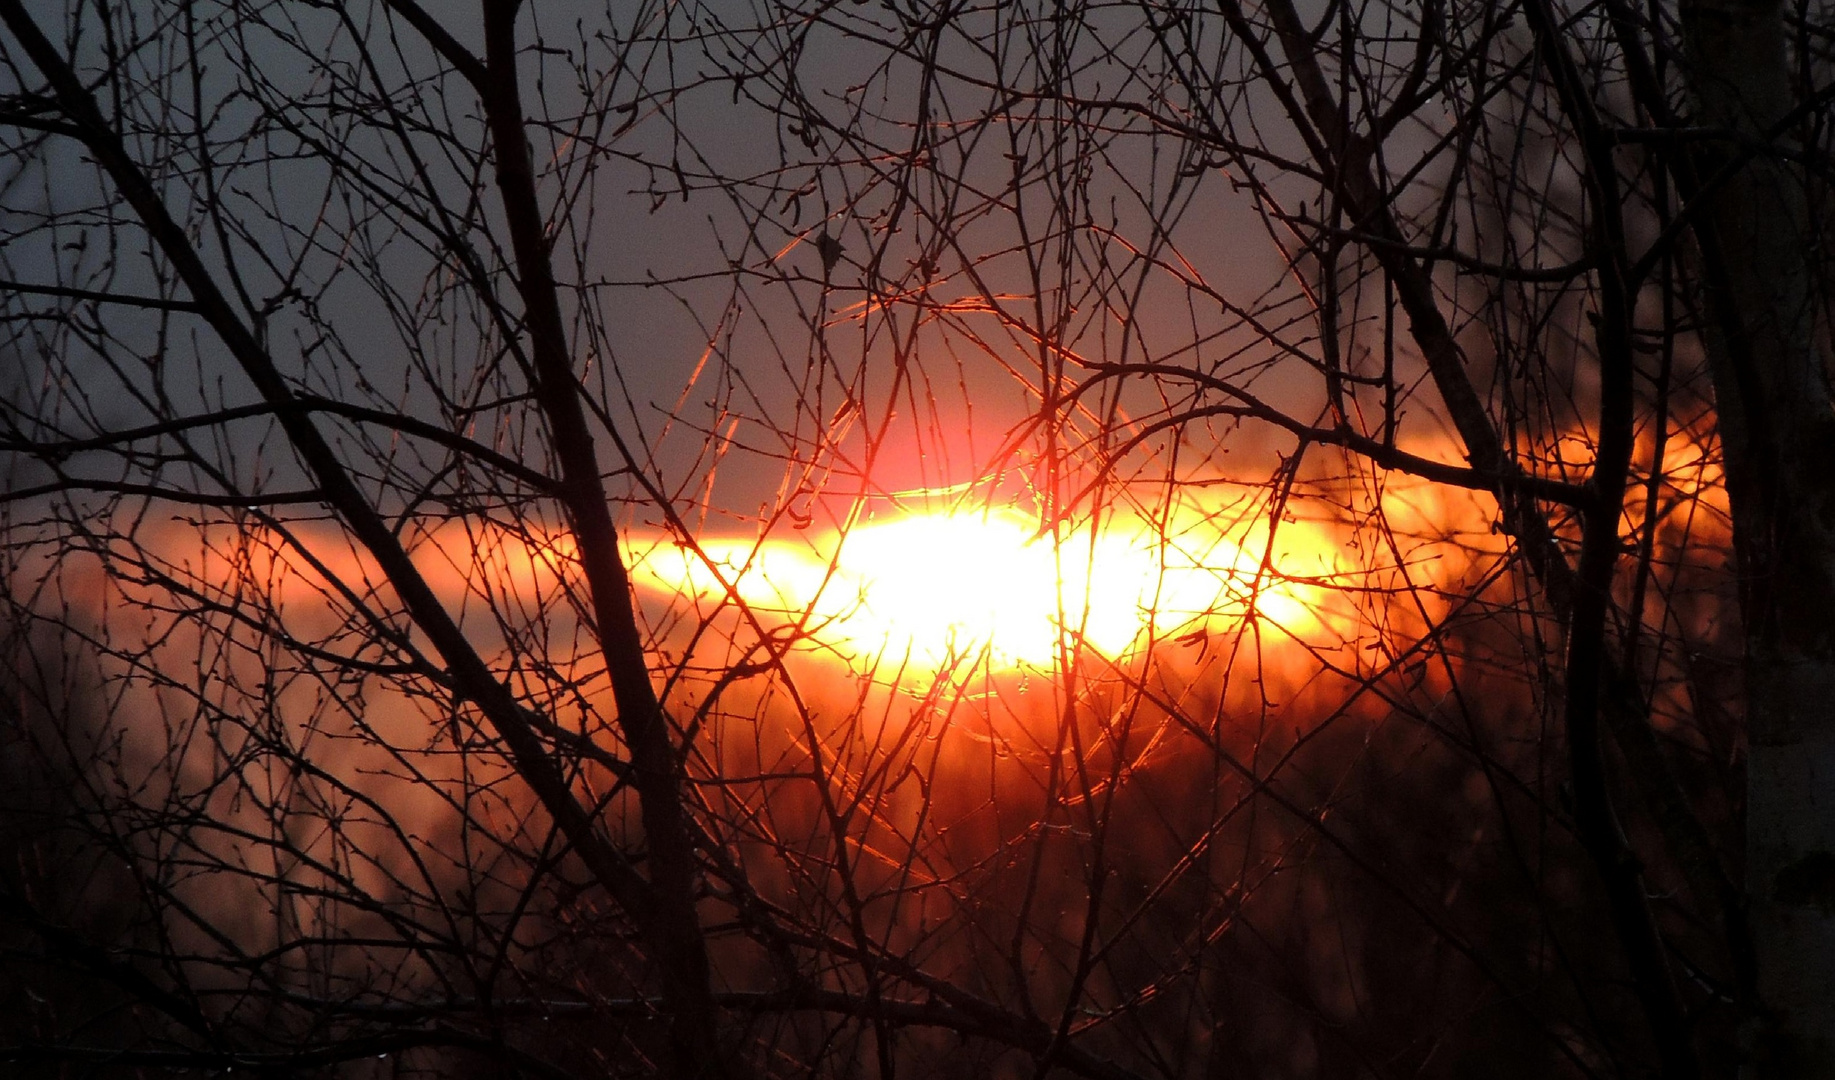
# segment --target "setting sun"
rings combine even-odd
[[[937,669],[965,661],[1001,667],[1050,667],[1063,650],[1093,649],[1107,657],[1119,656],[1149,638],[1186,633],[1215,617],[1241,620],[1253,595],[1257,612],[1292,626],[1310,618],[1309,594],[1317,589],[1263,574],[1259,554],[1250,555],[1211,529],[1170,532],[1118,518],[1092,536],[1088,526],[1054,535],[1036,517],[1011,510],[977,510],[881,519],[804,541],[702,540],[695,548],[665,544],[638,553],[637,581],[666,594],[707,602],[735,596],[757,612],[806,619],[808,641],[854,659],[882,658]],[[1176,537],[1204,536],[1194,545]]]

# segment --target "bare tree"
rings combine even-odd
[[[1824,265],[1829,37],[1814,6],[1625,3],[645,4],[576,11],[491,0],[460,18],[410,1],[36,6],[1,0],[6,168],[0,227],[6,342],[7,761],[20,775],[1,809],[7,1060],[54,1074],[268,1071],[289,1075],[1081,1075],[1824,1075],[1835,1062],[1827,799],[1830,565]]]

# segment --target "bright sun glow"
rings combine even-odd
[[[655,589],[707,603],[732,592],[758,612],[792,620],[807,612],[809,641],[856,659],[910,662],[930,669],[984,660],[993,667],[1049,667],[1066,647],[1090,648],[1117,657],[1151,636],[1178,635],[1216,618],[1241,619],[1253,592],[1259,613],[1287,624],[1308,618],[1308,587],[1259,577],[1260,561],[1218,537],[1215,527],[1191,530],[1190,535],[1207,537],[1195,546],[1180,543],[1180,533],[1145,526],[1110,527],[1092,539],[1087,529],[1053,539],[1036,518],[1010,510],[904,516],[857,526],[847,533],[802,542],[703,540],[700,553],[669,544],[638,553],[637,581]]]

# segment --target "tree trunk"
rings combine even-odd
[[[1698,228],[1710,319],[1708,351],[1716,389],[1745,620],[1749,729],[1746,891],[1758,962],[1747,1045],[1749,1077],[1835,1077],[1835,415],[1815,345],[1807,201],[1801,178],[1785,156],[1762,148],[1788,145],[1791,102],[1781,5],[1773,0],[1696,0],[1683,6],[1689,81],[1698,126],[1731,132],[1697,155]]]

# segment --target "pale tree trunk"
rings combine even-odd
[[[1697,0],[1682,7],[1695,124],[1731,133],[1695,158],[1702,263],[1710,308],[1709,355],[1715,382],[1741,578],[1748,678],[1749,732],[1746,891],[1757,956],[1757,984],[1746,1074],[1769,1079],[1835,1076],[1835,415],[1815,345],[1811,249],[1805,190],[1794,165],[1765,146],[1788,147],[1791,101],[1781,5],[1775,0]]]

